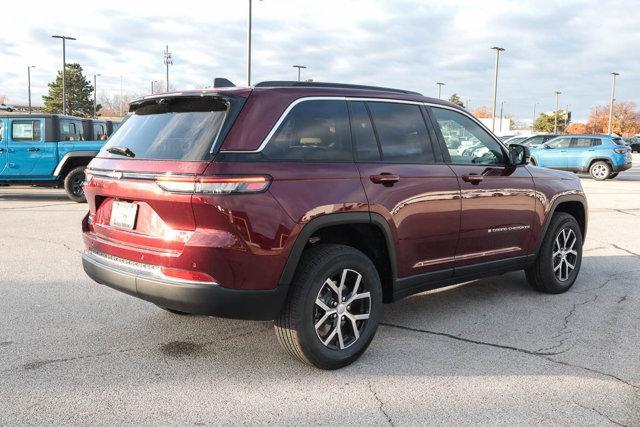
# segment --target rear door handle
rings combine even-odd
[[[29,147],[28,150],[30,152],[35,152],[40,151],[40,149],[36,147]]]
[[[392,185],[400,180],[400,177],[397,175],[389,173],[380,173],[382,174],[375,175],[371,175],[370,178],[371,181],[376,184],[381,184],[385,186],[392,186]]]
[[[475,175],[469,174],[471,175],[463,175],[462,178],[463,181],[476,185],[483,181],[483,176],[481,175]]]

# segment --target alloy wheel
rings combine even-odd
[[[362,279],[362,275],[353,269],[344,269],[325,280],[318,293],[315,301],[313,313],[313,320],[317,336],[326,347],[336,350],[342,350],[354,344],[360,337],[365,328],[371,313],[371,295]]]
[[[608,173],[608,168],[603,164],[597,164],[593,166],[592,171],[593,176],[598,179],[604,179],[607,177]]]
[[[575,268],[578,258],[578,253],[576,249],[577,236],[572,228],[563,228],[556,237],[553,248],[552,257],[553,270],[556,277],[561,282],[567,281]]]

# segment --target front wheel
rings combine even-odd
[[[582,232],[575,218],[567,213],[560,212],[555,214],[552,218],[534,264],[525,271],[528,282],[535,289],[541,292],[556,294],[566,292],[574,283],[580,270],[582,255]]]
[[[85,178],[85,166],[80,166],[71,170],[66,176],[64,180],[64,188],[66,192],[68,197],[75,202],[82,203],[86,202],[86,198],[84,192],[83,185]]]
[[[593,178],[593,179],[601,181],[606,180],[610,176],[612,171],[610,166],[607,162],[603,161],[595,161],[591,166],[589,170],[590,174]]]
[[[348,365],[360,357],[368,347],[376,332],[380,318],[382,302],[382,290],[379,275],[371,260],[363,253],[349,246],[333,244],[322,244],[306,250],[295,275],[287,301],[280,316],[275,323],[276,335],[282,347],[299,360],[322,369],[337,369]]]

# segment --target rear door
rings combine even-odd
[[[535,205],[535,189],[532,177],[525,166],[511,166],[507,161],[507,151],[477,121],[459,111],[434,106],[430,109],[434,118],[439,138],[450,158],[450,166],[457,176],[461,189],[461,215],[460,236],[456,254],[456,275],[460,267],[525,255],[531,236]],[[459,155],[456,147],[460,139],[473,141],[482,147],[466,155]],[[464,268],[459,271],[463,274]]]
[[[391,227],[395,242],[397,273],[400,278],[438,271],[445,277],[452,275],[460,220],[460,189],[455,175],[447,165],[442,163],[440,151],[434,147],[435,135],[427,128],[424,108],[418,104],[388,102],[382,101],[350,101],[351,125],[358,168],[372,212],[383,216]]]
[[[589,163],[589,159],[593,157],[596,150],[595,146],[597,139],[586,137],[573,137],[571,140],[568,152],[567,161],[567,168],[571,170],[576,170],[588,167]]]
[[[3,176],[7,166],[7,142],[5,132],[5,120],[0,119],[0,176]]]
[[[11,119],[7,131],[7,168],[5,172],[5,176],[23,178],[27,176],[31,178],[48,177],[55,166],[55,161],[57,157],[56,146],[56,142],[44,142],[44,119],[40,118],[32,119],[16,118],[18,119]],[[45,165],[54,165],[50,167],[42,167]]]

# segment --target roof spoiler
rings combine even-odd
[[[215,78],[214,81],[214,88],[220,88],[235,87],[236,85],[229,80],[225,78]]]

